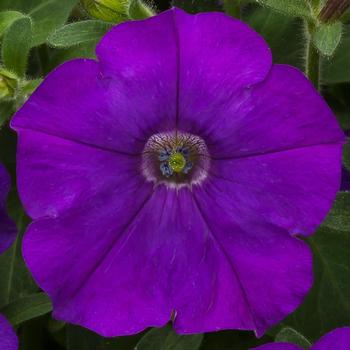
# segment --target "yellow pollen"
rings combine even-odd
[[[184,157],[181,153],[177,152],[174,152],[170,157],[168,161],[168,163],[170,167],[173,171],[177,173],[181,172],[184,168],[186,164],[186,161]]]

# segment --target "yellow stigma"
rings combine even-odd
[[[177,173],[181,172],[184,168],[186,164],[186,161],[184,157],[181,153],[177,152],[174,152],[170,157],[168,161],[168,163],[170,167],[173,171]]]

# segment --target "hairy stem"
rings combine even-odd
[[[312,42],[312,38],[314,30],[314,25],[310,23],[306,24],[307,31],[306,36],[307,40],[306,47],[306,63],[305,72],[307,76],[313,84],[318,91],[320,88],[320,55],[315,47]]]
[[[319,7],[322,0],[312,0],[312,1],[311,3],[313,8],[317,10],[318,10]]]

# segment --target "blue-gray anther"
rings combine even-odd
[[[161,161],[167,161],[169,158],[171,153],[168,150],[164,149],[160,151],[158,158]]]
[[[185,166],[183,170],[182,171],[183,173],[188,174],[188,172],[192,169],[193,165],[194,164],[190,161],[188,161]]]
[[[169,165],[168,162],[162,162],[160,165],[160,169],[163,175],[163,176],[168,177],[172,176],[173,175],[173,171]]]
[[[177,152],[181,153],[187,161],[189,155],[189,151],[188,148],[180,146],[180,147],[177,148],[176,151]]]

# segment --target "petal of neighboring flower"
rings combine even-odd
[[[271,67],[272,62],[271,51],[262,37],[247,25],[240,21],[221,13],[202,13],[195,15],[189,15],[182,11],[174,9],[174,13],[176,26],[178,34],[179,88],[178,104],[179,104],[178,126],[180,130],[207,137],[211,135],[213,140],[217,134],[228,126],[232,129],[231,122],[226,121],[229,117],[232,121],[236,117],[231,111],[234,107],[241,104],[241,94],[255,84],[265,79]]]
[[[199,115],[196,106],[192,108],[192,129],[198,131],[198,135],[205,139],[211,156],[215,158],[238,158],[244,156],[256,154],[263,154],[313,145],[334,143],[343,144],[345,140],[344,135],[335,117],[326,103],[303,74],[295,68],[283,65],[274,65],[265,81],[242,92],[240,96],[227,99],[226,103],[218,104],[215,111],[211,115],[216,118],[208,118],[208,123]],[[230,91],[229,86],[221,88],[225,91]],[[225,92],[217,92],[218,97]]]
[[[312,234],[324,219],[332,205],[340,185],[341,160],[342,148],[341,144],[327,145],[313,146],[256,156],[227,160],[213,160],[210,169],[211,184],[204,185],[211,194],[214,201],[217,195],[217,202],[221,204],[222,210],[228,211],[228,215],[232,212],[238,213],[242,223],[248,223],[252,221],[270,223],[284,229],[286,233],[307,235]],[[225,197],[225,207],[220,201]]]
[[[152,326],[163,326],[173,314],[175,328],[179,334],[233,328],[254,329],[251,315],[247,310],[247,305],[243,291],[226,255],[214,240],[188,190],[170,191],[164,186],[159,186],[151,197],[136,205],[134,210],[115,210],[113,195],[103,199],[103,209],[100,202],[72,211],[58,218],[40,219],[32,224],[25,236],[23,247],[24,258],[37,282],[52,298],[54,306],[54,316],[69,322],[82,325],[105,336],[131,334]],[[299,256],[292,251],[294,259]],[[124,216],[129,220],[123,222]]]
[[[100,62],[84,59],[77,59],[65,63],[49,74],[44,81],[14,117],[11,124],[14,129],[30,129],[108,149],[129,153],[140,153],[149,137],[156,132],[175,129],[175,119],[177,80],[176,46],[174,38],[174,29],[171,13],[165,13],[145,21],[138,22],[132,21],[117,26],[104,36],[97,48],[97,52]]]
[[[313,276],[312,271],[312,257],[311,252],[307,244],[300,240],[287,234],[285,230],[255,214],[249,217],[250,212],[245,211],[243,200],[237,203],[235,199],[243,195],[243,191],[239,187],[235,197],[231,197],[234,192],[225,180],[214,179],[211,185],[207,183],[203,188],[193,188],[194,195],[204,218],[209,228],[231,262],[232,269],[236,274],[247,299],[246,313],[250,313],[254,321],[254,329],[259,337],[270,327],[280,321],[300,304],[312,285]],[[249,199],[249,193],[244,195]],[[235,185],[231,184],[233,190]],[[248,201],[247,206],[251,205]]]
[[[17,157],[18,161],[18,190],[22,201],[28,214],[33,218],[48,216],[55,217],[72,208],[92,204],[104,195],[109,196],[112,192],[119,201],[118,207],[138,205],[136,204],[152,192],[152,184],[146,184],[143,176],[140,172],[141,162],[140,157],[125,155],[105,150],[98,149],[94,147],[35,131],[21,129],[19,132],[18,153]]]
[[[341,327],[343,328],[338,328],[330,332],[325,335],[319,340],[317,341],[311,349],[314,350],[349,350],[350,348],[350,327]]]
[[[300,347],[294,344],[287,343],[281,342],[277,342],[275,343],[271,343],[263,345],[250,349],[251,350],[302,350]]]
[[[18,339],[15,332],[12,327],[9,323],[5,318],[5,317],[0,314],[0,349],[3,350],[17,350],[18,348]]]
[[[4,166],[0,164],[0,254],[6,250],[12,244],[16,237],[17,231],[15,223],[10,219],[7,213],[6,206],[6,201],[10,188],[10,177],[6,170]]]

